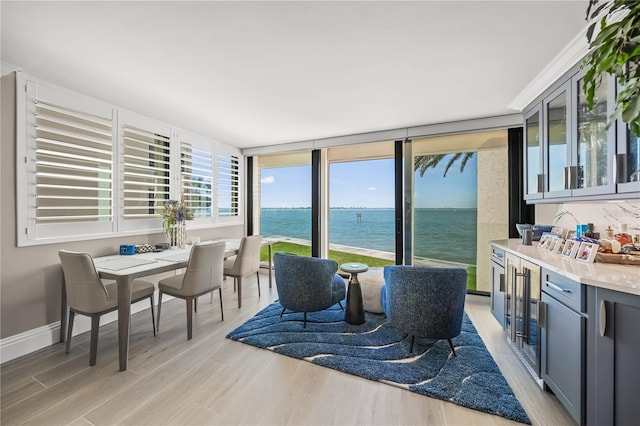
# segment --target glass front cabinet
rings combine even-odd
[[[525,146],[524,153],[524,161],[526,165],[526,176],[524,180],[526,199],[541,199],[543,195],[543,180],[544,176],[543,171],[542,131],[542,109],[540,103],[538,105],[526,113],[524,117],[525,130],[524,131],[524,142]]]
[[[625,123],[620,120],[618,124],[618,141],[614,175],[616,180],[618,193],[623,193],[640,192],[640,137],[636,135]]]
[[[577,68],[568,73],[532,104],[523,111],[524,125],[524,160],[526,175],[524,182],[525,199],[534,203],[549,200],[553,202],[572,199],[606,198],[611,195],[615,198],[623,198],[632,193],[640,192],[640,137],[632,133],[624,123],[607,124],[614,110],[616,84],[613,78],[603,77],[595,89],[593,108],[588,107],[584,87],[584,71]]]
[[[550,94],[543,102],[544,166],[544,198],[554,198],[571,196],[571,188],[569,180],[569,173],[571,161],[571,116],[569,108],[571,104],[571,88],[569,84],[565,83]]]
[[[573,169],[570,173],[572,196],[606,194],[615,193],[615,181],[613,177],[613,166],[616,150],[616,125],[607,126],[609,116],[613,113],[615,102],[615,80],[604,77],[600,80],[600,84],[595,88],[593,105],[591,109],[587,105],[586,93],[583,88],[584,84],[584,72],[582,71],[571,79],[572,85],[574,106],[572,110],[575,122],[573,138],[574,142],[572,156]]]

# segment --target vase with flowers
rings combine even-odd
[[[193,212],[185,205],[180,201],[174,200],[170,200],[165,203],[163,214],[163,228],[169,239],[169,243],[172,249],[175,249],[179,247],[183,248],[186,244],[187,238],[185,221],[194,219]]]

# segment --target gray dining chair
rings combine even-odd
[[[96,365],[98,335],[100,318],[102,315],[117,309],[117,284],[115,280],[101,279],[95,267],[92,256],[88,253],[60,250],[58,254],[62,264],[69,315],[67,336],[65,352],[69,354],[75,315],[75,313],[91,317],[90,358],[90,366]],[[150,303],[153,333],[155,337],[154,300],[155,284],[137,279],[132,282],[131,304],[150,297]]]
[[[185,299],[186,304],[187,326],[188,341],[192,339],[192,324],[194,305],[194,300],[199,296],[219,290],[222,321],[224,319],[222,295],[223,267],[225,248],[225,241],[219,242],[207,242],[194,245],[191,251],[185,273],[160,280],[158,284],[159,291],[158,306],[158,330],[159,332],[162,300],[162,295],[167,294],[177,298]]]
[[[225,259],[224,264],[224,276],[234,277],[234,289],[237,289],[238,297],[238,307],[241,308],[242,298],[242,279],[246,276],[255,273],[257,278],[258,288],[258,295],[261,296],[260,287],[259,271],[260,267],[260,253],[262,238],[261,234],[252,236],[246,236],[241,239],[237,255]]]

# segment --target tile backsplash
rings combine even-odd
[[[599,232],[602,236],[607,227],[611,226],[616,234],[619,230],[619,225],[627,223],[628,227],[628,233],[633,235],[640,234],[640,200],[625,200],[621,201],[606,201],[589,203],[577,202],[558,204],[536,204],[536,223],[553,225],[574,230],[577,223],[594,223],[594,232]]]

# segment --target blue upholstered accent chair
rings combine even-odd
[[[346,291],[344,279],[336,274],[338,267],[337,262],[333,260],[301,256],[280,252],[276,252],[274,256],[275,279],[280,304],[284,307],[280,316],[287,310],[304,313],[304,321],[303,325],[306,329],[307,313],[324,310],[340,302],[345,298]]]
[[[381,290],[381,302],[388,321],[392,326],[411,335],[411,353],[413,349],[415,337],[433,339],[447,339],[454,357],[456,354],[451,339],[459,335],[461,330],[466,292],[467,274],[465,269],[457,267],[398,266],[385,266],[384,271],[385,284]]]

